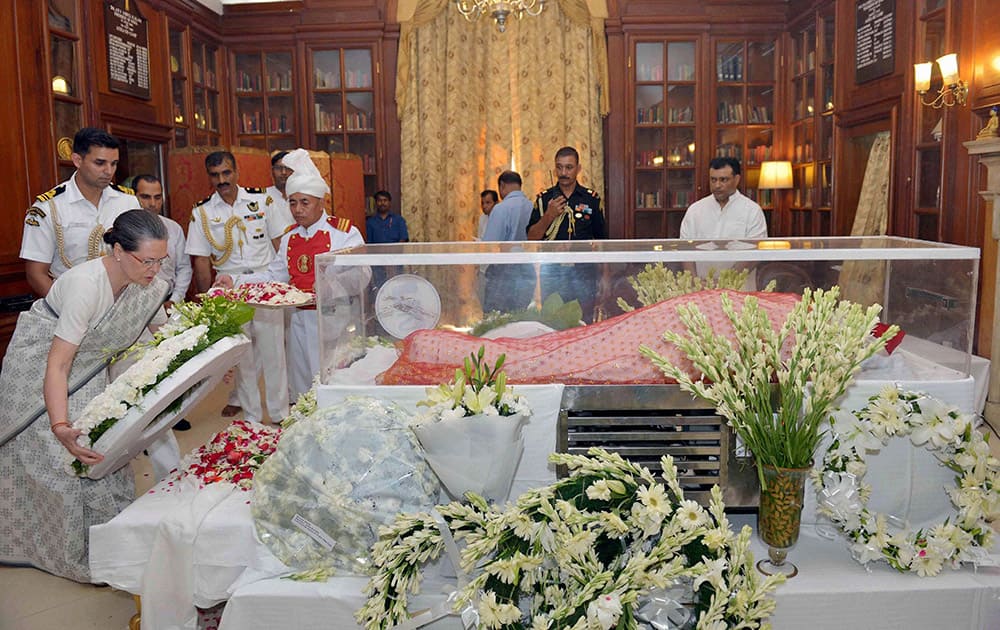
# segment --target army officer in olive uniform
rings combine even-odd
[[[559,149],[555,156],[555,167],[558,183],[538,195],[528,224],[527,235],[529,240],[551,240],[560,241],[604,239],[608,238],[607,226],[598,193],[580,185],[577,180],[580,171],[579,154],[575,148],[567,146]],[[579,300],[582,309],[584,320],[593,322],[595,301],[598,293],[598,271],[595,265],[544,265],[541,272],[541,289],[543,301],[549,294],[558,293],[564,301]]]

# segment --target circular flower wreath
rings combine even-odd
[[[862,564],[883,559],[900,572],[912,571],[921,576],[936,576],[946,564],[956,569],[963,562],[978,563],[985,559],[994,534],[990,523],[1000,515],[1000,461],[991,456],[988,441],[973,425],[974,416],[966,415],[934,398],[887,386],[869,400],[867,406],[855,413],[838,409],[831,418],[833,441],[824,457],[822,469],[813,470],[813,480],[818,492],[818,510],[832,520],[850,538],[852,555]],[[907,526],[892,534],[889,530],[890,517],[867,509],[871,487],[863,482],[868,451],[881,449],[891,437],[906,437],[915,445],[927,448],[947,467],[956,473],[956,487],[946,490],[957,511],[943,522],[931,528],[913,531]]]

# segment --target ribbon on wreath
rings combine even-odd
[[[460,617],[464,628],[469,630],[478,626],[479,622],[479,614],[475,607],[470,602],[459,611],[454,610],[458,599],[459,591],[469,583],[469,577],[461,566],[461,553],[447,523],[437,510],[432,510],[431,514],[441,534],[444,547],[447,556],[456,572],[456,586],[446,588],[447,596],[445,600],[395,626],[390,630],[416,630],[447,616],[456,615]]]
[[[690,609],[683,604],[682,600],[689,600],[694,596],[690,585],[677,584],[668,589],[655,589],[642,599],[636,613],[636,618],[650,628],[654,630],[686,630],[693,627],[694,617]]]

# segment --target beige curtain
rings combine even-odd
[[[498,33],[494,21],[484,16],[472,24],[464,19],[449,0],[418,0],[410,15],[402,16],[396,94],[401,123],[401,203],[413,241],[469,240],[474,236],[479,214],[479,190],[496,187],[496,177],[513,162],[525,181],[524,189],[529,198],[550,184],[554,153],[559,147],[571,143],[580,151],[583,170],[581,182],[603,193],[603,148],[601,114],[606,111],[607,67],[603,17],[594,17],[584,0],[548,2],[541,16],[510,21],[505,34]]]
[[[886,234],[888,219],[888,205],[891,168],[891,136],[889,131],[877,133],[871,146],[851,236],[881,236]],[[839,281],[843,298],[864,305],[883,302],[884,297],[885,267],[884,261],[869,261],[857,260],[844,262]]]

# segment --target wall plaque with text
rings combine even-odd
[[[857,0],[856,11],[856,83],[862,83],[892,73],[895,65],[894,55],[895,41],[895,0]]]
[[[109,86],[112,91],[150,100],[150,73],[147,20],[141,15],[136,0],[107,0],[105,4],[105,30],[107,38],[107,50]]]

